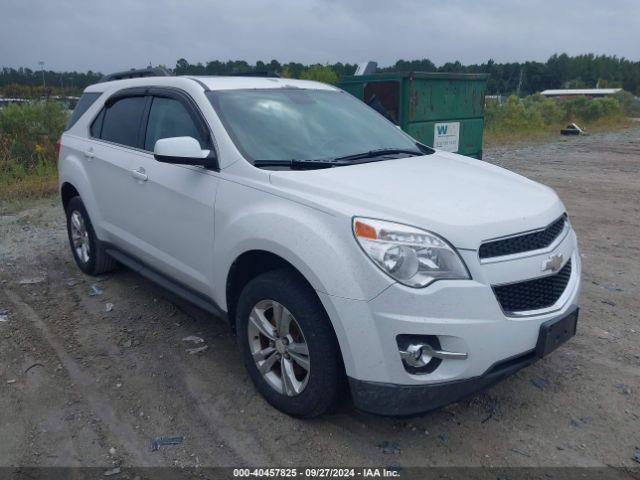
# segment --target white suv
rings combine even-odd
[[[235,331],[247,369],[259,392],[275,407],[293,416],[310,417],[323,413],[348,385],[355,406],[369,412],[392,415],[416,414],[455,401],[499,380],[552,351],[575,333],[581,264],[576,239],[561,201],[551,189],[491,164],[423,146],[365,104],[335,87],[310,81],[249,77],[150,77],[104,82],[87,88],[61,139],[59,178],[73,256],[82,272],[96,275],[123,264],[217,316],[226,317]]]

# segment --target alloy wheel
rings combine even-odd
[[[90,249],[89,234],[82,214],[79,211],[75,210],[71,213],[70,223],[72,244],[77,257],[85,264],[89,262],[91,253]]]
[[[273,300],[262,300],[256,304],[250,312],[247,332],[251,354],[259,372],[270,386],[279,393],[292,397],[302,393],[308,382],[310,371],[310,359],[308,346],[301,329],[293,315],[281,304]]]

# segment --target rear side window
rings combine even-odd
[[[146,98],[142,96],[136,96],[132,97],[126,97],[118,100],[106,109],[102,121],[100,139],[127,146],[138,147],[138,137],[141,121],[145,107],[146,102]]]
[[[97,99],[103,93],[99,92],[91,92],[87,93],[84,93],[80,98],[73,112],[68,119],[65,130],[69,130],[81,117],[91,106]]]
[[[183,104],[176,99],[160,97],[154,97],[151,107],[146,131],[145,150],[149,151],[153,151],[157,140],[165,138],[187,136],[194,138],[199,142],[202,148],[206,143],[203,138],[193,119]]]
[[[100,138],[101,134],[104,117],[105,113],[105,109],[103,108],[95,119],[92,123],[90,127],[90,136],[96,138]]]

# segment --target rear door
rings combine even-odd
[[[137,152],[130,167],[137,177],[129,179],[131,204],[127,211],[127,230],[136,237],[136,248],[134,254],[154,269],[191,288],[207,295],[212,295],[214,219],[214,205],[218,182],[218,172],[195,166],[167,164],[156,161],[153,155],[154,143],[161,138],[188,136],[197,139],[203,149],[213,149],[210,131],[196,105],[185,93],[175,89],[154,88],[149,90],[150,95],[145,118],[143,151]]]
[[[121,91],[109,98],[90,126],[90,135],[93,140],[84,152],[91,185],[100,213],[99,218],[100,228],[103,233],[103,240],[122,247],[130,246],[132,239],[127,231],[128,215],[132,200],[130,185],[132,181],[131,174],[133,159],[142,144],[142,122],[148,100],[143,90]]]

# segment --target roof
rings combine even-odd
[[[622,88],[595,88],[593,89],[550,89],[542,91],[541,94],[547,96],[575,95],[611,95],[622,91]]]
[[[337,90],[335,86],[314,81],[283,78],[240,76],[239,77],[227,76],[153,76],[149,77],[116,80],[98,83],[87,87],[86,91],[101,92],[115,87],[124,88],[142,86],[191,86],[198,84],[203,88],[211,90],[252,89],[285,88],[289,87],[322,90]]]
[[[205,84],[211,90],[248,89],[281,88],[288,87],[314,89],[329,90],[336,90],[336,88],[330,85],[315,81],[291,79],[286,78],[241,76],[235,77],[231,76],[227,77],[221,76],[189,76],[188,78],[195,79]]]

